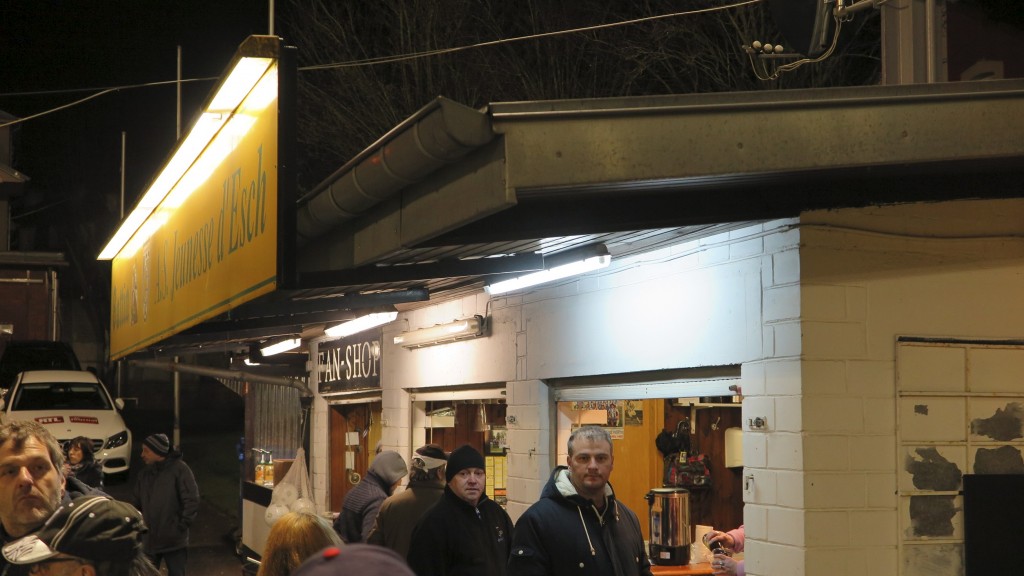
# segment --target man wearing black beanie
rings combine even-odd
[[[168,576],[184,576],[187,562],[187,549],[189,542],[189,528],[197,516],[199,504],[199,491],[192,471],[182,459],[182,454],[171,443],[167,435],[160,433],[145,437],[140,457],[146,465],[138,476],[130,502],[142,512],[148,531],[144,534],[143,546],[144,552],[158,569],[162,563],[166,563]]]
[[[511,547],[513,524],[506,511],[485,494],[486,481],[484,457],[472,446],[464,445],[452,451],[447,460],[446,477],[447,485],[441,498],[420,520],[413,531],[408,557],[409,565],[418,576],[438,576],[456,574],[485,574],[491,576],[504,576]]]

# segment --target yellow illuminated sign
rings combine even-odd
[[[276,63],[271,65],[234,111],[207,110],[195,125],[202,127],[206,118],[221,127],[140,228],[112,260],[111,359],[123,357],[277,288],[278,158],[278,83]]]

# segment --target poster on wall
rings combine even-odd
[[[642,401],[629,400],[624,402],[625,426],[643,426],[643,418]]]
[[[588,423],[608,427],[622,427],[624,423],[626,403],[625,401],[579,401],[571,403],[573,411],[594,412],[604,412],[599,421],[595,421],[591,418],[588,418]]]

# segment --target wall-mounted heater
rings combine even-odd
[[[484,334],[484,318],[478,314],[471,317],[444,324],[439,324],[431,327],[408,331],[394,337],[394,343],[406,348],[414,348],[447,343],[479,337]]]

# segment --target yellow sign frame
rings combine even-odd
[[[113,259],[111,293],[111,360],[124,357],[271,291],[278,287],[279,162],[279,72],[277,59],[268,59],[258,79],[230,112],[207,109],[204,116],[212,114],[219,128],[135,233]],[[220,89],[210,102],[216,103],[224,92]],[[203,130],[202,116],[192,130]],[[178,152],[189,142],[192,132],[180,144]],[[174,164],[177,154],[167,164]]]

